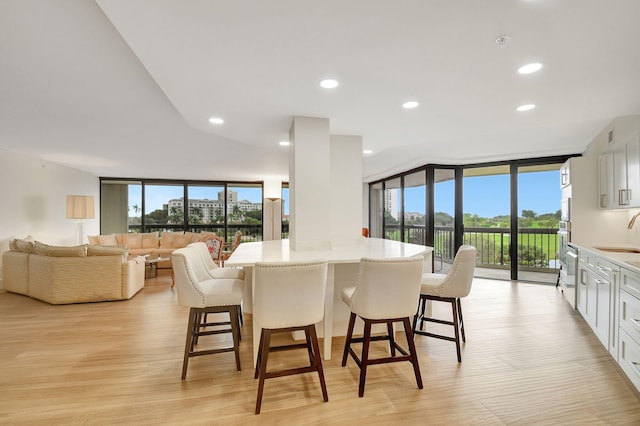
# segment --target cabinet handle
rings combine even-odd
[[[639,372],[640,372],[640,364],[638,362],[632,361],[631,363],[634,368]]]
[[[619,205],[625,205],[629,204],[629,198],[627,194],[629,190],[625,189],[620,189],[619,192]]]
[[[606,201],[606,194],[601,194],[600,199],[600,207],[605,207],[607,206]]]
[[[601,272],[613,272],[613,269],[609,267],[607,267],[597,266],[597,269]]]
[[[631,317],[630,322],[633,322],[639,329],[640,327],[640,321],[634,318],[632,318]]]
[[[595,278],[595,283],[599,285],[609,285],[610,283],[610,282],[606,280],[596,279]]]

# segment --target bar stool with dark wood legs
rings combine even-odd
[[[414,313],[419,292],[424,260],[422,256],[405,259],[379,259],[363,258],[360,263],[359,278],[355,287],[343,289],[342,299],[351,309],[350,319],[343,353],[342,366],[346,366],[348,355],[352,357],[360,369],[359,388],[358,393],[361,398],[364,394],[367,369],[370,365],[406,361],[412,364],[418,388],[422,389],[423,385],[409,317]],[[390,356],[372,359],[369,355],[370,349],[370,341],[389,340]],[[402,322],[408,347],[406,351],[396,342],[393,331],[393,323]],[[360,317],[364,322],[364,337],[353,338],[353,334],[356,317]],[[371,329],[373,324],[387,324],[387,335],[371,336]],[[351,346],[355,343],[362,343],[362,351],[360,359]],[[397,356],[396,351],[402,354]]]
[[[254,276],[253,313],[254,327],[260,327],[261,333],[255,371],[255,378],[259,379],[255,413],[260,414],[265,381],[267,379],[317,371],[324,401],[328,402],[328,398],[315,324],[323,321],[327,272],[327,261],[311,261],[306,262],[272,263],[256,263],[253,272]],[[269,352],[306,348],[310,365],[275,371],[267,371]],[[305,343],[294,343],[271,347],[271,336],[276,333],[291,332],[301,330],[305,332]]]
[[[476,255],[476,248],[470,245],[463,245],[458,250],[451,268],[447,274],[427,273],[423,274],[419,299],[418,309],[414,318],[413,325],[414,334],[422,335],[455,342],[458,362],[461,362],[461,350],[460,339],[466,342],[461,304],[461,298],[466,297],[471,289],[475,269]],[[427,304],[433,301],[450,303],[452,308],[452,321],[434,318],[426,312]],[[429,322],[453,326],[454,330],[454,336],[443,335],[424,330],[424,322]]]
[[[242,301],[244,281],[237,279],[212,279],[205,271],[201,260],[195,248],[191,247],[174,250],[171,257],[175,275],[178,301],[181,306],[190,308],[182,372],[182,379],[186,379],[189,357],[191,357],[234,351],[237,371],[241,371],[239,348],[240,340],[239,307]],[[196,350],[199,336],[232,333],[233,347]],[[210,313],[228,313],[229,321],[203,322],[203,318]]]

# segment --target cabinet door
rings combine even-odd
[[[628,206],[633,207],[640,206],[640,143],[638,139],[637,133],[635,133],[625,142],[626,158],[627,193],[626,196],[628,202]]]
[[[614,194],[613,207],[628,207],[627,184],[627,173],[626,150],[625,145],[621,143],[613,150],[614,184]]]
[[[599,208],[611,208],[615,207],[614,202],[616,199],[614,195],[614,168],[613,153],[609,152],[599,155]]]
[[[594,284],[592,288],[596,298],[595,305],[595,311],[592,317],[594,320],[594,331],[604,346],[609,350],[611,300],[611,291],[612,283],[608,280],[594,274]]]
[[[586,321],[591,325],[588,319],[587,306],[587,302],[589,283],[588,279],[589,277],[589,273],[588,269],[581,264],[579,265],[578,276],[577,295],[576,308],[581,314]],[[582,254],[582,251],[579,252]]]

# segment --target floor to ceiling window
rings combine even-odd
[[[180,232],[184,231],[199,232],[207,231],[216,233],[229,242],[235,232],[242,231],[244,241],[262,241],[262,183],[231,183],[223,182],[138,180],[107,178],[101,178],[101,233],[142,232]]]
[[[463,174],[463,202],[464,244],[469,244],[475,246],[477,250],[477,265],[481,267],[476,270],[476,276],[491,278],[510,279],[510,267],[509,248],[511,240],[510,223],[511,214],[510,191],[510,165],[465,168]]]
[[[426,172],[423,170],[409,174],[403,177],[404,182],[403,206],[404,204],[403,225],[404,235],[402,240],[405,242],[424,245],[426,242],[426,195]]]
[[[556,258],[558,222],[555,218],[560,207],[559,168],[568,156],[537,159],[515,160],[495,163],[459,166],[428,166],[370,183],[369,206],[371,236],[434,246],[434,269],[446,273],[460,244],[471,244],[477,247],[476,276],[503,279],[516,279],[555,284],[558,271]],[[415,205],[425,206],[424,213],[418,210]]]
[[[396,178],[384,182],[384,215],[383,219],[384,229],[384,238],[399,241],[401,240],[401,219],[403,211],[402,208],[402,203],[401,178]]]
[[[518,253],[518,276],[522,279],[527,279],[535,281],[543,281],[555,284],[559,266],[558,261],[558,225],[560,218],[560,202],[561,196],[559,171],[561,164],[524,166],[518,168]]]

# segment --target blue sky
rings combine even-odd
[[[464,212],[484,217],[492,217],[509,214],[509,175],[470,177],[464,178]],[[554,213],[560,209],[561,190],[559,184],[559,171],[547,171],[549,172],[520,173],[518,177],[520,190],[518,211],[519,215],[523,209],[534,210],[537,214]],[[183,186],[158,186],[146,185],[146,208],[148,212],[161,208],[170,199],[183,197]],[[436,211],[442,211],[453,215],[453,180],[437,184],[435,196],[436,202]],[[425,187],[405,189],[406,211],[424,213]],[[217,194],[223,187],[206,187],[194,186],[189,188],[189,197],[200,199],[217,199]],[[239,200],[245,199],[252,202],[261,202],[261,188],[230,187],[233,191],[237,191]],[[141,185],[129,185],[130,208],[135,204],[141,205]],[[289,214],[289,190],[283,189],[284,214]],[[130,215],[140,216],[131,209]]]
[[[476,214],[481,217],[492,217],[509,214],[510,205],[509,192],[509,175],[500,175],[473,177],[465,177],[463,193],[464,213]],[[538,214],[553,213],[560,209],[561,190],[559,183],[559,171],[546,171],[548,172],[520,173],[518,177],[519,190],[518,215],[523,209],[532,210]],[[436,211],[442,211],[453,215],[454,210],[453,189],[453,181],[448,181],[437,184],[435,195]],[[424,213],[424,203],[421,198],[407,193],[406,202],[406,211],[419,212]]]

